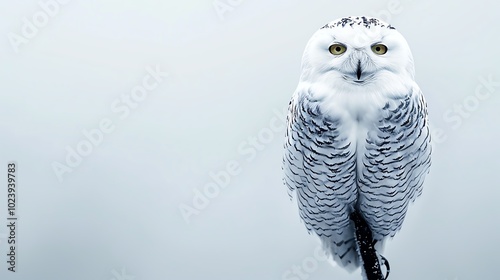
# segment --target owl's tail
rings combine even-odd
[[[366,279],[371,280],[386,280],[389,274],[390,269],[388,261],[376,251],[372,233],[366,221],[359,212],[354,211],[350,216],[351,223],[340,230],[333,231],[328,235],[324,235],[320,237],[324,249],[340,267],[352,272],[361,266],[363,266],[362,270]],[[381,263],[386,267],[386,273],[385,278],[382,274]]]
[[[324,249],[327,254],[332,257],[336,264],[337,264],[350,272],[352,272],[358,268],[361,264],[360,257],[358,253],[357,248],[354,230],[353,226],[349,223],[347,226],[339,230],[332,231],[330,235],[324,235],[320,237]]]

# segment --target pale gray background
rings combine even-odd
[[[0,177],[2,184],[0,203],[0,279],[105,280],[116,279],[122,268],[137,280],[168,279],[282,279],[284,273],[313,255],[318,241],[306,233],[281,181],[281,162],[283,131],[273,132],[271,140],[252,158],[238,150],[239,146],[248,148],[250,138],[265,132],[275,115],[285,107],[298,81],[301,55],[307,41],[317,28],[334,19],[348,15],[379,15],[393,6],[389,1],[266,1],[262,0],[232,1],[234,9],[219,17],[211,1],[96,1],[70,1],[16,53],[8,39],[9,32],[20,34],[24,16],[30,18],[41,9],[37,1],[16,2],[1,0],[0,8]],[[401,232],[387,245],[385,254],[393,267],[390,279],[494,279],[498,277],[500,189],[498,184],[499,148],[500,86],[493,87],[489,98],[474,105],[474,94],[482,77],[500,81],[498,46],[498,21],[500,6],[497,1],[475,1],[470,3],[400,0],[389,21],[407,38],[415,57],[417,80],[428,100],[431,122],[442,143],[434,143],[433,165],[423,195],[411,209]],[[15,159],[19,165],[19,192],[18,273],[7,272],[5,260],[6,162]],[[75,147],[83,138],[82,129],[95,129],[103,118],[111,118],[117,128],[60,183],[50,165],[55,161],[64,162],[67,146]],[[230,160],[238,161],[242,169],[208,206],[186,223],[179,210],[180,203],[191,204],[195,190],[212,181],[208,173],[222,171]],[[111,103],[140,83],[148,65],[158,65],[171,75],[122,121],[111,110]],[[359,272],[350,274],[323,261],[308,279],[360,279]],[[459,117],[461,125],[444,118],[455,106],[469,101],[470,114]]]

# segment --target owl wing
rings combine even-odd
[[[416,85],[410,93],[394,99],[387,103],[382,109],[382,117],[374,129],[368,132],[362,165],[359,171],[359,198],[358,205],[361,212],[372,230],[374,239],[381,240],[388,236],[393,236],[401,228],[409,203],[414,201],[422,192],[422,185],[425,175],[429,172],[431,151],[430,134],[427,117],[427,108],[425,100],[420,90]]]
[[[307,92],[299,92],[295,93],[289,105],[285,146],[285,154],[283,159],[284,183],[288,186],[290,196],[295,190],[300,215],[307,229],[319,236],[326,252],[330,254],[339,265],[351,270],[359,267],[359,259],[355,244],[353,228],[349,221],[349,215],[354,207],[358,193],[356,185],[356,166],[355,145],[339,132],[341,121],[333,119],[328,119],[319,112],[318,103],[309,99]]]

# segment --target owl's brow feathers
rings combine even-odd
[[[374,18],[369,19],[363,16],[364,17],[348,17],[342,18],[338,21],[334,23],[330,24],[330,22],[319,29],[329,28],[340,27],[344,27],[348,25],[352,27],[355,25],[359,25],[363,24],[365,28],[369,28],[372,26],[376,26],[385,27],[391,29],[395,29],[394,27],[390,25],[391,24],[386,25],[382,23],[378,20]]]

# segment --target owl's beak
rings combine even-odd
[[[362,74],[361,67],[361,62],[359,59],[358,61],[356,75],[357,73],[357,79],[360,80]]]

